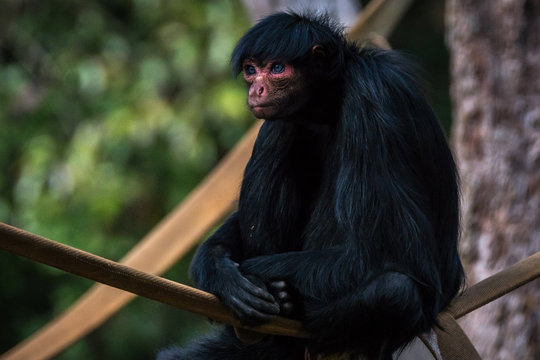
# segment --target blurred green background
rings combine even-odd
[[[151,0],[0,0],[0,168],[0,220],[38,234],[117,261],[161,219],[188,194],[254,122],[245,105],[243,83],[230,75],[228,58],[236,42],[251,24],[239,0]],[[31,334],[68,307],[92,285],[90,281],[0,251],[0,354]],[[183,342],[209,329],[206,319],[144,299],[138,298],[98,329],[61,354],[57,359],[151,359],[159,347]],[[448,93],[448,57],[444,44],[443,1],[416,0],[389,41],[393,47],[413,54],[424,69],[429,96],[446,128],[450,121]],[[164,276],[189,285],[187,276],[190,255]]]

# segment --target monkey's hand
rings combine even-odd
[[[252,326],[256,326],[269,321],[280,312],[280,305],[267,289],[263,281],[253,275],[243,276],[238,268],[238,264],[233,261],[230,258],[226,257],[220,260],[218,265],[219,281],[219,286],[215,289],[214,293],[231,311],[235,317],[245,325]]]
[[[293,288],[284,280],[278,281],[273,281],[268,284],[269,291],[276,300],[279,305],[280,309],[280,315],[288,317],[296,317],[299,313],[299,307],[297,301],[297,295]]]
[[[270,260],[273,256],[261,256],[254,258],[248,259],[242,262],[240,266],[241,273],[249,275],[243,275],[251,279],[256,279],[255,284],[261,284],[267,288],[270,293],[278,303],[280,309],[279,314],[288,317],[299,317],[300,313],[299,298],[298,294],[295,290],[291,283],[278,274],[271,273],[268,267],[263,265],[271,265],[266,263],[265,260]],[[277,269],[280,267],[276,266],[271,269]]]

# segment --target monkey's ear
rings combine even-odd
[[[311,50],[313,56],[322,58],[326,57],[326,52],[322,45],[314,45]]]

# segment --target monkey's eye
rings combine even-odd
[[[244,74],[247,75],[247,76],[256,74],[256,70],[254,66],[252,65],[246,65],[244,68]]]
[[[280,63],[274,63],[271,67],[271,72],[274,74],[278,74],[282,73],[285,69],[285,65],[284,65]]]

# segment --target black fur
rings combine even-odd
[[[296,315],[312,335],[309,342],[272,336],[255,345],[245,345],[236,340],[228,328],[183,348],[175,348],[162,353],[160,359],[302,359],[304,347],[323,354],[351,352],[373,359],[385,359],[416,336],[435,325],[437,314],[447,306],[462,285],[463,273],[457,250],[459,221],[458,206],[458,183],[454,161],[434,113],[426,101],[406,60],[397,52],[358,48],[345,40],[340,29],[326,18],[280,13],[262,20],[241,39],[232,56],[232,69],[239,73],[244,59],[278,59],[316,73],[307,74],[318,93],[307,109],[295,119],[267,121],[262,126],[244,176],[238,209],[213,236],[200,247],[192,263],[191,276],[199,288],[216,294],[245,323],[253,325],[269,320],[283,305],[268,293],[264,285],[256,286],[255,278],[267,285],[276,280],[284,280],[294,293]],[[323,67],[310,65],[313,45],[321,45],[325,52]]]

